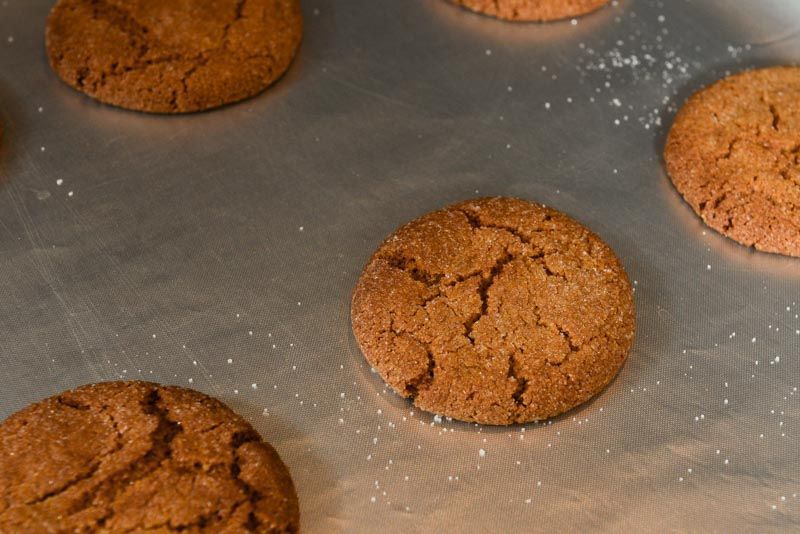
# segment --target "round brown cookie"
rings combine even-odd
[[[516,21],[548,21],[584,15],[596,10],[608,3],[608,0],[450,0],[473,11],[493,16],[502,19]]]
[[[555,416],[588,400],[608,385],[625,360],[634,338],[635,314],[630,282],[612,250],[594,234],[564,214],[531,202],[508,198],[485,198],[451,205],[410,222],[388,237],[369,260],[354,290],[351,313],[354,333],[364,355],[391,387],[423,409],[460,420],[490,424],[523,423]]]
[[[199,532],[297,532],[299,522],[298,502],[290,476],[275,450],[262,440],[249,424],[219,401],[196,391],[141,382],[114,382],[89,385],[63,393],[25,408],[0,424],[0,532],[121,532],[149,530]]]
[[[800,257],[800,105],[800,67],[777,67],[745,72],[728,77],[693,95],[680,110],[669,133],[664,154],[667,169],[674,185],[688,203],[707,225],[739,243],[764,251]]]
[[[261,92],[284,73],[292,61],[302,36],[302,16],[298,0],[59,0],[52,10],[47,23],[46,44],[51,66],[66,83],[102,102],[133,110],[161,113],[178,113],[199,111],[238,101]]]

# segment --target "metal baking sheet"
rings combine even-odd
[[[781,0],[622,0],[586,18],[551,24],[509,24],[469,13],[442,0],[303,0],[307,31],[297,62],[275,88],[249,101],[208,113],[168,118],[128,112],[95,103],[61,83],[47,66],[42,35],[50,0],[1,0],[0,5],[0,113],[4,127],[0,165],[0,418],[48,395],[88,382],[124,378],[183,384],[217,396],[242,413],[279,451],[293,473],[300,497],[303,531],[507,531],[578,530],[717,531],[790,530],[800,528],[800,260],[752,252],[706,229],[672,188],[659,157],[677,104],[702,85],[742,68],[794,62],[800,55],[800,2]],[[440,420],[418,410],[388,390],[364,362],[349,328],[349,297],[362,265],[384,236],[415,216],[460,199],[483,195],[513,195],[550,204],[593,228],[617,251],[635,284],[639,334],[623,372],[597,400],[545,424],[497,428]]]

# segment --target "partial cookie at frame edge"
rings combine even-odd
[[[664,158],[669,176],[676,189],[695,212],[709,227],[743,245],[762,251],[798,257],[800,253],[800,109],[796,104],[800,99],[800,67],[772,67],[739,73],[720,80],[692,95],[680,109],[670,130],[664,149]]]
[[[369,260],[354,289],[351,311],[352,328],[364,356],[394,390],[424,410],[465,421],[501,425],[551,418],[587,401],[606,387],[624,363],[634,339],[635,315],[631,285],[614,252],[593,233],[560,212],[526,201],[507,198],[485,198],[454,204],[411,221],[388,237]]]
[[[454,3],[472,11],[508,21],[533,22],[545,22],[586,15],[595,11],[607,4],[609,0],[448,0]]]
[[[52,68],[67,84],[99,101],[126,109],[155,113],[183,113],[207,110],[255,96],[274,83],[289,67],[302,39],[303,23],[299,0],[226,0],[213,4],[206,2],[183,4],[170,0],[157,4],[133,1],[124,9],[108,1],[60,0],[51,10],[46,29],[46,48]]]
[[[194,531],[239,531],[251,527],[258,531],[296,532],[299,526],[299,507],[290,474],[274,449],[262,439],[247,422],[219,401],[194,390],[136,381],[91,384],[53,396],[26,407],[0,423],[0,531],[81,530],[114,531],[147,528],[190,529]]]

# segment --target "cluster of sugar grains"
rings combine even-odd
[[[617,112],[613,118],[614,124],[619,125],[629,121],[638,123],[646,130],[658,130],[662,125],[663,110],[672,112],[676,111],[674,100],[680,86],[690,80],[699,67],[695,58],[700,50],[699,46],[690,48],[680,43],[664,41],[669,34],[668,19],[663,15],[658,15],[654,21],[649,21],[646,28],[636,28],[614,40],[590,44],[579,42],[580,54],[577,58],[575,67],[580,76],[580,82],[592,90],[591,102],[606,102]],[[630,102],[632,95],[622,93],[623,88],[654,93],[656,100],[650,99],[643,104],[635,105]],[[624,22],[621,14],[616,19],[618,24]],[[626,15],[633,18],[633,12]]]

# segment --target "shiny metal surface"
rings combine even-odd
[[[219,397],[246,416],[278,450],[291,469],[299,492],[304,531],[535,531],[552,530],[743,531],[800,529],[800,260],[755,253],[707,230],[673,190],[660,161],[663,139],[678,102],[728,71],[797,60],[800,50],[800,1],[626,0],[573,23],[515,25],[477,16],[439,0],[303,0],[307,31],[298,60],[278,86],[257,98],[213,112],[181,117],[149,116],[100,105],[64,86],[48,68],[42,38],[49,0],[0,1],[0,113],[5,131],[0,156],[0,418],[48,395],[88,382],[133,377],[193,387]],[[542,201],[578,218],[616,249],[637,288],[638,334],[632,355],[616,381],[597,400],[548,424],[496,429],[433,419],[390,392],[363,361],[349,329],[349,296],[360,269],[385,234],[417,215],[462,198],[503,194]]]

